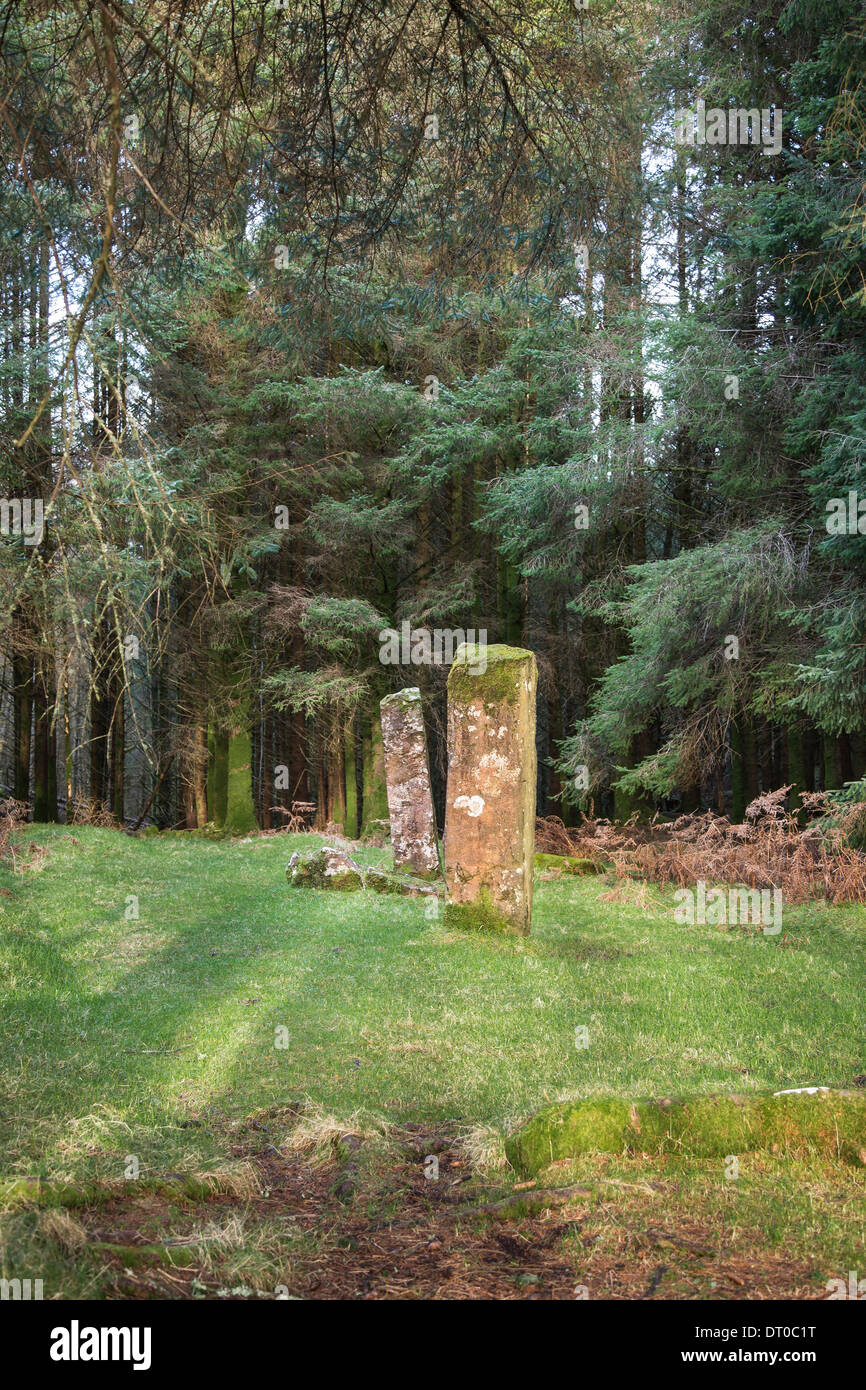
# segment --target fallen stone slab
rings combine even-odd
[[[805,1093],[712,1096],[677,1099],[630,1100],[613,1098],[558,1103],[542,1109],[506,1141],[506,1157],[516,1170],[531,1177],[555,1161],[595,1152],[656,1154],[675,1153],[683,1157],[722,1157],[758,1151],[804,1156],[815,1152],[866,1167],[866,1095],[839,1090]]]
[[[367,889],[380,893],[416,897],[422,895],[436,897],[441,888],[428,879],[413,877],[405,873],[375,867],[364,870],[364,884]]]
[[[440,873],[438,838],[432,795],[427,744],[420,690],[415,686],[388,695],[380,703],[380,710],[388,807],[395,869],[408,871],[418,876],[437,877]]]
[[[448,676],[448,767],[444,851],[447,892],[446,923],[457,927],[484,928],[529,935],[531,921],[536,797],[535,695],[536,661],[532,651],[501,645],[485,647],[461,643]]]
[[[319,850],[301,854],[295,851],[286,867],[287,878],[291,886],[346,891],[365,889],[379,893],[413,897],[422,896],[437,896],[443,887],[430,879],[415,877],[406,873],[379,867],[363,868],[344,851],[328,847]]]
[[[328,888],[344,891],[355,891],[364,888],[363,873],[360,866],[344,851],[326,847],[303,855],[295,851],[289,860],[286,871],[288,881],[294,887]]]

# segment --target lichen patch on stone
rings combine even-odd
[[[484,808],[485,803],[483,798],[477,795],[469,796],[464,795],[457,797],[453,804],[455,809],[466,809],[470,817],[476,818],[480,816]]]

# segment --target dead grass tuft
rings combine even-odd
[[[333,1160],[335,1146],[348,1137],[364,1140],[383,1140],[391,1126],[365,1115],[361,1112],[356,1112],[347,1120],[340,1120],[332,1114],[316,1107],[308,1106],[282,1145],[283,1152],[305,1155],[312,1164],[324,1164]]]
[[[488,1181],[507,1171],[510,1166],[505,1154],[504,1137],[500,1129],[488,1124],[478,1124],[471,1127],[462,1137],[462,1147],[468,1157],[473,1173],[484,1181]]]
[[[15,863],[15,854],[12,838],[14,830],[26,821],[30,811],[29,805],[25,802],[10,798],[0,799],[0,859],[11,859],[14,867]]]
[[[227,1194],[242,1198],[251,1198],[259,1194],[260,1186],[260,1178],[253,1164],[247,1160],[211,1171],[194,1174],[195,1180],[212,1189],[215,1194]]]
[[[38,1223],[40,1234],[48,1240],[55,1244],[67,1255],[73,1255],[87,1244],[89,1237],[85,1228],[68,1209],[60,1207],[52,1207],[39,1212]]]

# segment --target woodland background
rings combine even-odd
[[[827,502],[866,488],[866,17],[858,0],[672,3],[445,0],[316,2],[0,3],[2,199],[0,222],[0,497],[43,499],[47,515],[40,545],[0,535],[0,793],[31,805],[36,821],[79,817],[237,830],[290,825],[293,802],[355,834],[385,813],[377,703],[388,690],[419,683],[427,701],[438,809],[444,796],[445,669],[380,663],[382,627],[486,628],[489,640],[531,646],[539,662],[539,813],[626,815],[712,806],[737,818],[761,791],[838,788],[866,773],[866,534],[828,535]],[[701,97],[710,105],[781,109],[783,149],[675,146],[674,113]]]

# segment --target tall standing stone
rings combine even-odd
[[[536,801],[536,661],[532,651],[501,645],[475,647],[464,644],[459,648],[448,678],[448,776],[444,849],[447,896],[446,919],[456,925],[490,927],[528,935],[531,921]]]
[[[437,876],[440,871],[437,830],[433,805],[426,738],[419,688],[408,688],[385,697],[380,704],[387,797],[395,868],[428,877]]]

